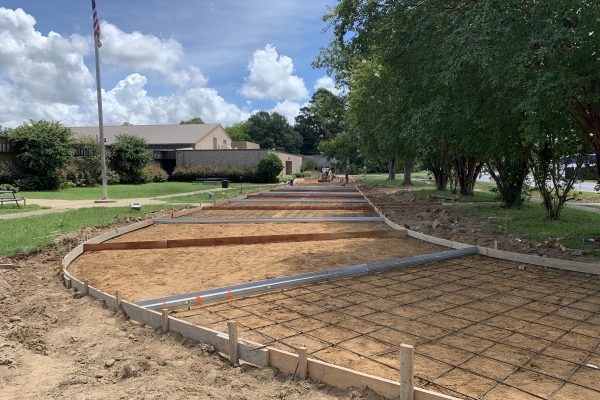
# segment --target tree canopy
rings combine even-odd
[[[319,88],[313,95],[306,106],[301,108],[299,114],[295,119],[294,129],[302,136],[303,142],[301,150],[302,154],[318,154],[317,148],[320,141],[333,139],[336,135],[345,129],[346,98],[340,95],[336,95],[324,88]]]
[[[183,120],[178,124],[205,124],[204,120],[201,117],[197,116],[187,120]]]
[[[284,116],[276,112],[259,111],[250,117],[247,122],[249,125],[247,132],[250,137],[251,141],[259,144],[261,148],[268,149],[273,149],[295,153],[299,153],[302,145],[302,138],[287,121]]]
[[[425,0],[417,3],[403,1],[339,0],[324,19],[333,35],[330,44],[315,61],[315,66],[324,67],[349,88],[347,121],[358,131],[360,149],[365,155],[408,163],[416,158],[433,171],[440,189],[445,187],[448,177],[454,176],[463,195],[472,194],[476,178],[485,165],[492,173],[505,206],[519,206],[523,200],[522,189],[530,169],[546,176],[535,177],[541,192],[547,189],[541,182],[553,181],[551,175],[564,175],[546,167],[551,164],[564,169],[564,161],[592,151],[600,154],[600,60],[598,56],[599,40],[600,3],[569,0],[524,0],[464,2],[459,0]],[[572,183],[562,178],[556,181],[550,196],[566,196]],[[549,212],[549,217],[554,218],[557,213]]]

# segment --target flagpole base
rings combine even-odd
[[[94,203],[116,203],[116,200],[106,199],[98,199],[100,200],[95,200]]]

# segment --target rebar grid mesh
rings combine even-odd
[[[476,256],[467,258],[361,277],[326,282],[310,286],[217,304],[177,314],[202,325],[223,330],[226,320],[237,320],[242,338],[288,350],[304,344],[314,358],[392,379],[398,379],[398,347],[401,342],[415,345],[415,369],[419,385],[468,399],[542,399],[565,400],[600,398],[600,371],[588,365],[600,365],[600,280],[596,277],[529,266],[523,271],[518,268],[519,264]]]

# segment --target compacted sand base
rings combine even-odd
[[[356,232],[365,231],[383,231],[394,232],[391,228],[381,223],[319,223],[311,222],[309,223],[256,223],[222,224],[158,224],[122,235],[107,242],[120,242],[173,239],[185,239],[211,237],[245,236],[260,235],[273,235],[315,233]]]
[[[185,217],[206,218],[270,218],[311,217],[356,216],[377,216],[374,212],[361,210],[314,210],[292,209],[276,209],[267,206],[265,209],[257,210],[252,209],[242,210],[207,209],[193,214],[186,215]]]
[[[320,241],[205,247],[137,250],[118,250],[84,253],[71,264],[70,271],[80,279],[86,280],[93,286],[110,293],[120,290],[126,299],[138,300],[238,284],[253,281],[336,267],[434,252],[442,250],[438,246],[422,243],[409,238],[362,238]]]
[[[177,312],[176,316],[225,332],[227,319],[238,321],[241,338],[291,351],[297,346],[306,345],[311,356],[328,362],[391,379],[398,380],[398,347],[402,342],[414,345],[418,385],[467,399],[504,400],[518,399],[587,400],[600,399],[600,278],[528,266],[524,271],[515,263],[475,256],[451,261],[401,269],[397,271],[329,282]]]

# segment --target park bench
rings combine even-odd
[[[7,194],[12,194],[13,197],[0,197],[0,205],[2,205],[3,206],[5,202],[13,202],[19,206],[19,202],[22,201],[24,206],[26,206],[26,199],[21,197],[16,197],[15,195],[15,191],[11,190],[0,190],[0,196]]]
[[[198,184],[216,184],[221,183],[222,188],[228,188],[229,186],[229,180],[225,178],[197,178],[191,183]]]
[[[212,184],[219,183],[225,180],[228,180],[225,178],[197,178],[191,183],[198,184]]]

